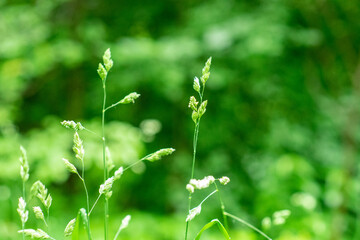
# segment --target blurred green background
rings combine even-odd
[[[275,239],[283,240],[332,239],[360,239],[360,178],[359,174],[360,108],[360,1],[327,0],[266,0],[260,1],[210,0],[206,1],[194,0],[105,0],[0,0],[0,239],[19,239],[20,220],[16,211],[18,198],[21,194],[19,171],[20,144],[27,148],[31,171],[28,187],[38,179],[45,183],[54,199],[51,214],[51,234],[60,240],[66,224],[85,203],[81,182],[65,170],[61,157],[72,159],[72,131],[59,126],[63,119],[80,121],[89,129],[100,133],[102,89],[96,69],[106,48],[111,48],[114,65],[107,82],[109,104],[117,101],[130,92],[137,91],[141,96],[134,105],[124,105],[108,112],[106,125],[110,150],[116,166],[126,166],[141,157],[160,148],[172,147],[178,150],[173,155],[159,162],[142,165],[128,172],[115,184],[113,196],[110,200],[111,214],[111,232],[115,232],[123,217],[129,213],[133,217],[129,227],[121,235],[122,239],[183,239],[187,206],[187,193],[185,186],[190,176],[193,126],[188,100],[193,93],[192,84],[194,75],[199,76],[204,63],[210,55],[214,58],[205,96],[209,103],[201,124],[195,177],[200,178],[209,174],[219,177],[227,174],[232,182],[221,190],[228,211],[247,220],[262,229],[262,219],[281,209],[290,209],[292,214],[284,225],[263,230]],[[92,202],[96,199],[99,186],[102,182],[101,142],[89,134],[81,132],[85,147],[86,175]],[[191,225],[191,237],[209,220],[221,217],[218,202],[215,196],[207,202],[202,213]],[[252,231],[237,223],[230,222],[232,239],[264,239]],[[102,207],[101,203],[92,216],[93,231],[97,240],[102,238]],[[204,239],[221,239],[215,229],[204,235]],[[27,227],[44,227],[31,219]],[[198,194],[193,203],[199,202],[202,196]]]

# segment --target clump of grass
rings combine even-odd
[[[207,82],[210,76],[210,69],[212,58],[210,57],[206,62],[204,67],[202,70],[202,76],[199,78],[195,76],[193,83],[193,88],[198,95],[198,99],[194,96],[190,97],[189,105],[188,105],[192,112],[191,118],[195,125],[194,127],[193,142],[193,153],[191,173],[189,183],[185,186],[189,193],[188,200],[188,214],[186,218],[185,239],[186,240],[188,239],[189,227],[191,221],[201,213],[202,206],[207,199],[217,193],[219,197],[220,208],[222,213],[223,223],[217,219],[213,219],[200,230],[196,236],[195,240],[201,239],[202,232],[216,224],[226,240],[231,238],[228,232],[228,225],[227,216],[239,222],[244,224],[259,233],[267,239],[272,240],[267,235],[257,228],[244,220],[225,211],[225,205],[223,201],[219,190],[218,183],[222,185],[226,185],[231,181],[226,175],[220,178],[216,178],[210,175],[200,179],[195,179],[195,169],[197,148],[200,125],[200,122],[202,117],[206,111],[208,101],[204,99],[204,93]],[[192,197],[196,190],[202,190],[210,187],[213,186],[214,190],[203,199],[197,206],[192,208]]]
[[[74,131],[73,142],[73,151],[76,159],[81,165],[81,169],[78,169],[72,161],[64,158],[62,160],[67,170],[71,173],[76,174],[82,183],[84,188],[86,204],[84,208],[79,209],[76,218],[71,219],[65,228],[64,235],[66,237],[72,236],[72,239],[79,239],[79,233],[80,225],[84,225],[89,240],[92,239],[90,219],[91,213],[102,196],[104,201],[104,240],[109,240],[108,228],[109,224],[109,200],[112,195],[112,187],[115,182],[119,180],[124,172],[140,162],[145,161],[153,162],[173,153],[176,149],[170,148],[161,149],[142,158],[129,166],[120,166],[112,173],[115,166],[111,159],[111,154],[107,145],[105,133],[105,128],[106,112],[121,104],[126,104],[135,103],[135,100],[140,97],[140,94],[134,92],[127,95],[114,104],[107,106],[106,101],[106,84],[109,73],[113,65],[110,49],[107,49],[103,56],[103,62],[99,64],[97,71],[102,83],[103,93],[103,97],[101,114],[102,132],[101,134],[96,133],[83,126],[80,122],[76,122],[72,120],[64,120],[61,124],[65,127]],[[80,135],[80,131],[87,131],[100,137],[102,144],[103,178],[103,182],[99,187],[99,195],[90,209],[90,200],[85,178],[85,164],[86,160],[85,155],[84,143]],[[23,184],[23,196],[19,198],[18,211],[22,224],[22,228],[19,232],[23,237],[28,236],[35,239],[54,239],[48,233],[41,229],[25,229],[25,224],[28,219],[28,210],[26,210],[25,192],[25,183],[29,177],[29,166],[27,160],[25,148],[21,147],[21,155],[20,160],[21,168],[20,173]],[[38,198],[46,210],[46,219],[40,206],[35,206],[33,209],[35,217],[43,222],[49,233],[49,223],[50,207],[52,203],[52,198],[44,184],[40,181],[36,181],[31,188],[31,195]],[[118,238],[120,232],[128,226],[131,216],[127,214],[122,221],[117,231],[114,236],[114,240]]]

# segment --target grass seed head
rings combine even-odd
[[[195,97],[193,96],[190,97],[190,98],[188,107],[192,109],[193,111],[197,111],[197,108],[198,102],[197,102]]]
[[[107,76],[107,72],[104,66],[100,63],[99,63],[97,71],[99,76],[100,76],[101,79],[103,83],[103,85],[105,84],[105,80]]]
[[[130,219],[131,221],[131,217],[132,216],[128,215],[127,216],[126,215],[122,221],[120,228],[120,232],[123,228],[124,230],[129,224]]]
[[[113,64],[113,62],[111,58],[111,52],[109,47],[105,52],[103,56],[103,60],[104,64],[105,67],[107,72],[112,68]]]
[[[38,206],[34,206],[36,207],[33,207],[33,210],[36,218],[41,220],[45,221],[44,216],[42,209]]]
[[[196,189],[203,189],[208,188],[213,182],[214,184],[215,178],[212,176],[208,176],[204,177],[205,178],[199,180],[195,179],[191,179],[189,183],[191,185]]]
[[[194,79],[193,88],[196,92],[200,93],[200,83],[198,78],[196,76]]]
[[[209,101],[206,100],[202,102],[198,110],[198,111],[199,118],[203,117],[202,116],[206,111],[207,102]]]
[[[136,93],[137,92],[133,92],[131,93],[126,96],[121,100],[120,99],[119,103],[124,104],[135,103],[135,100],[140,97],[140,94]]]
[[[151,162],[153,162],[159,160],[164,156],[166,156],[171,154],[176,150],[172,148],[163,148],[165,149],[161,149],[151,154],[150,155],[150,156],[145,159]]]
[[[24,146],[20,146],[21,155],[19,159],[20,163],[20,175],[24,183],[25,182],[28,180],[29,176],[29,166],[27,158],[26,150],[22,147]]]
[[[121,175],[122,177],[123,171],[123,167],[120,167],[119,169],[115,171],[114,176],[114,181],[120,179]]]
[[[201,205],[198,206],[190,210],[188,215],[186,219],[186,222],[190,221],[195,218],[195,217],[201,213]]]
[[[108,178],[105,182],[105,183],[100,185],[99,192],[100,194],[105,196],[106,199],[109,199],[111,197],[112,193],[111,188],[112,190],[112,186],[115,180],[115,178],[113,177]]]
[[[76,167],[66,159],[64,158],[62,158],[63,161],[67,170],[72,173],[78,174]]]
[[[204,68],[202,70],[202,74],[201,81],[204,86],[205,84],[209,78],[210,74],[210,70],[211,62],[212,58],[210,57],[205,64]]]
[[[61,122],[61,126],[62,125],[67,128],[70,128],[76,131],[83,130],[85,129],[80,122],[75,123],[74,121],[70,120],[71,121],[67,120],[65,120]]]
[[[35,230],[33,229],[26,229],[18,231],[18,233],[23,233],[27,236],[35,239],[52,239],[47,233],[40,229]]]
[[[230,181],[230,179],[228,177],[224,176],[220,178],[219,181],[222,185],[225,185],[229,183]]]
[[[25,200],[21,197],[19,199],[17,211],[20,217],[22,223],[25,224],[27,222],[28,218],[28,211],[26,209],[26,204]]]
[[[193,185],[192,184],[188,184],[187,183],[186,188],[190,193],[194,193],[194,189],[195,190]]]
[[[76,218],[75,218],[71,220],[70,220],[66,227],[64,231],[64,236],[67,237],[72,235],[75,225],[76,221]]]
[[[75,154],[75,157],[82,162],[84,157],[85,152],[84,151],[83,143],[78,133],[79,132],[75,132],[74,134],[73,141],[74,145],[73,146],[73,150]]]

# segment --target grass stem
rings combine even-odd
[[[225,228],[227,231],[228,229],[228,225],[227,218],[225,214],[225,206],[221,196],[221,194],[215,181],[214,184],[216,188],[216,189],[218,192],[219,199],[221,207],[221,210],[224,222]]]
[[[107,180],[108,176],[107,166],[106,161],[106,147],[105,128],[105,119],[106,99],[106,79],[104,79],[103,84],[103,98],[102,117],[102,130],[103,150],[103,158],[104,178],[104,182]],[[109,204],[107,199],[105,197],[104,212],[104,240],[107,240],[108,228],[109,208]]]
[[[247,226],[260,234],[269,240],[273,240],[263,232],[251,224],[242,219],[240,219],[240,218],[233,215],[227,212],[224,212],[224,214]]]

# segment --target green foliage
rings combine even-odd
[[[216,66],[207,85],[208,93],[211,98],[204,117],[199,144],[199,175],[204,176],[210,172],[215,176],[221,176],[228,172],[232,182],[224,191],[224,200],[233,212],[255,223],[281,209],[290,209],[293,214],[284,226],[271,228],[269,234],[280,239],[353,239],[359,232],[357,223],[359,178],[358,169],[359,122],[358,117],[358,85],[359,25],[357,20],[360,10],[356,1],[224,1],[220,0],[200,1],[136,1],[76,2],[71,0],[39,1],[0,1],[0,66],[0,168],[5,170],[0,175],[0,205],[5,207],[0,213],[0,239],[15,239],[18,227],[12,220],[20,192],[18,181],[19,143],[27,149],[30,169],[29,183],[41,178],[58,202],[52,207],[55,213],[71,203],[79,209],[82,203],[76,200],[82,186],[64,168],[61,157],[72,160],[72,134],[58,126],[58,122],[68,118],[76,119],[95,132],[102,131],[98,121],[101,104],[93,100],[99,97],[95,68],[104,48],[111,47],[114,65],[111,71],[113,81],[109,85],[108,97],[111,102],[119,101],[119,94],[134,91],[142,94],[138,104],[123,107],[120,117],[118,111],[109,111],[106,129],[114,165],[131,164],[144,155],[167,144],[176,147],[177,151],[174,161],[168,161],[159,167],[140,165],[124,179],[129,184],[112,197],[120,206],[143,209],[143,221],[149,222],[149,215],[173,215],[184,212],[185,180],[189,174],[192,124],[187,121],[190,114],[184,110],[192,84],[192,76],[202,68],[204,59],[211,55]],[[98,171],[101,167],[101,148],[97,144],[97,137],[84,132],[87,162],[85,174],[91,179],[99,179]],[[161,130],[151,137],[145,136],[140,124],[142,119],[155,119],[161,124]],[[241,239],[255,239],[251,232],[235,228],[233,237]],[[218,211],[212,210],[212,203],[208,201],[209,211],[201,213],[208,223]],[[90,181],[88,185],[92,195],[98,191],[99,182]],[[59,219],[59,225],[64,225],[73,215],[69,212]],[[160,239],[167,234],[155,232],[149,239]],[[70,189],[66,194],[57,187],[61,184]],[[154,191],[160,189],[164,192],[153,199]],[[142,230],[138,239],[145,239]],[[332,228],[334,224],[345,227]],[[122,207],[114,206],[121,213]]]
[[[225,238],[226,239],[228,240],[231,239],[229,235],[224,227],[221,222],[217,219],[213,219],[202,228],[197,235],[195,239],[196,240],[200,240],[202,233],[206,230],[210,228],[214,225],[217,224],[218,228]]]

